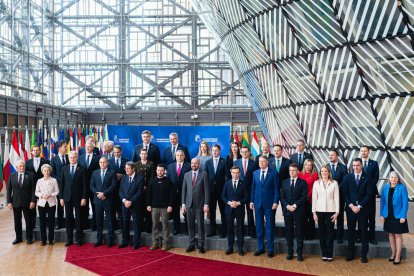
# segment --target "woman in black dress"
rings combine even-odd
[[[229,145],[231,146],[229,155],[227,155],[225,164],[226,180],[231,179],[231,175],[230,170],[233,166],[234,161],[242,157],[240,153],[239,143],[233,142]]]
[[[403,240],[402,233],[408,233],[407,213],[408,211],[408,195],[406,187],[399,180],[399,178],[396,172],[392,171],[389,176],[389,183],[385,184],[382,190],[380,209],[380,218],[383,223],[384,221],[384,231],[389,232],[389,238],[392,254],[388,260],[395,265],[401,264],[401,255],[403,244]]]

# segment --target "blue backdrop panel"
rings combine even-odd
[[[107,125],[109,139],[114,141],[115,145],[119,144],[122,146],[123,156],[131,160],[135,146],[142,143],[141,134],[142,131],[147,130],[151,131],[152,135],[151,142],[159,146],[162,155],[163,152],[166,147],[170,146],[169,139],[169,134],[172,132],[176,132],[179,137],[179,143],[188,147],[191,157],[195,157],[197,155],[200,142],[205,141],[209,143],[210,147],[214,144],[218,144],[222,147],[221,154],[223,158],[229,154],[230,146],[230,126],[131,126]]]

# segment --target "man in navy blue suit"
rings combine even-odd
[[[125,169],[125,165],[129,160],[123,157],[122,154],[122,149],[120,145],[115,145],[113,151],[113,158],[109,159],[109,167],[110,169],[115,171],[115,173],[117,184],[113,194],[117,195],[114,198],[114,208],[112,208],[113,214],[113,216],[112,216],[114,228],[118,228],[116,221],[116,214],[118,214],[118,220],[120,221],[119,226],[121,225],[122,221],[122,204],[121,200],[118,195],[119,195],[119,192],[120,182],[123,176],[126,174]]]
[[[255,167],[254,161],[250,159],[250,151],[248,147],[243,146],[240,151],[242,158],[238,159],[239,160],[234,161],[234,166],[240,167],[240,179],[245,183],[248,193],[248,197],[250,201],[250,194],[253,178],[253,174]],[[253,238],[256,238],[256,232],[254,218],[252,208],[251,210],[247,204],[246,209],[248,225],[248,235]]]
[[[95,206],[96,218],[97,240],[93,247],[97,247],[103,245],[103,230],[104,212],[107,219],[108,239],[107,243],[108,247],[112,247],[114,243],[114,234],[112,216],[112,211],[114,199],[114,191],[117,184],[114,170],[108,169],[108,161],[106,157],[101,157],[99,161],[100,169],[93,172],[90,184],[90,188],[92,193],[94,194],[93,203]]]
[[[221,195],[224,187],[225,179],[225,160],[220,156],[221,148],[219,145],[215,144],[212,148],[212,158],[206,161],[205,169],[207,173],[209,178],[210,188],[210,200],[209,204],[210,216],[210,232],[206,237],[211,237],[216,235],[216,212],[217,204],[218,202],[222,222],[220,238],[225,238],[227,232],[225,215],[224,211],[225,207],[225,203],[221,199]]]
[[[378,162],[369,158],[370,152],[369,147],[364,145],[360,149],[360,153],[363,164],[363,171],[367,176],[370,184],[373,190],[371,202],[370,211],[368,215],[368,222],[369,236],[368,238],[371,244],[377,244],[375,233],[375,229],[376,221],[375,223],[376,213],[376,198],[379,194],[377,185],[379,178],[379,167]]]
[[[274,149],[274,157],[270,158],[269,161],[269,167],[274,170],[278,172],[279,179],[279,183],[281,183],[286,179],[290,177],[289,174],[289,165],[291,164],[291,160],[287,158],[283,157],[283,149],[281,145],[277,144],[276,144],[273,149]]]
[[[308,199],[308,189],[306,181],[298,178],[298,165],[294,163],[289,165],[289,178],[284,180],[281,186],[281,201],[285,225],[288,248],[288,254],[285,259],[290,260],[293,258],[293,239],[296,233],[297,249],[297,261],[303,261],[303,244],[304,232],[303,234],[305,219],[305,204]]]
[[[338,244],[343,244],[344,222],[344,213],[345,201],[344,197],[342,193],[342,185],[343,179],[348,173],[347,166],[339,162],[339,152],[335,149],[331,149],[329,152],[329,162],[327,165],[331,167],[332,178],[338,183],[340,191],[340,206],[339,213],[337,219],[337,240]]]
[[[245,206],[248,201],[248,195],[245,184],[240,179],[240,168],[233,166],[231,169],[232,178],[226,181],[221,197],[222,200],[225,205],[225,217],[227,225],[228,225],[227,230],[228,247],[225,253],[227,255],[233,254],[234,238],[234,229],[233,227],[235,218],[237,222],[237,240],[238,252],[240,256],[244,256],[243,243],[244,245],[244,228]]]
[[[367,254],[369,249],[369,245],[367,237],[367,225],[369,213],[370,212],[373,190],[369,177],[363,170],[363,166],[362,159],[358,158],[355,158],[352,163],[353,167],[353,172],[345,176],[343,181],[342,188],[345,199],[345,210],[347,215],[348,237],[348,253],[346,258],[347,262],[353,260],[355,256],[355,245],[356,223],[358,222],[362,245],[361,252],[361,263],[368,263]]]
[[[258,242],[258,249],[254,254],[255,256],[259,256],[265,253],[264,246],[264,231],[263,227],[264,223],[263,218],[266,217],[266,231],[267,247],[268,251],[267,256],[271,259],[274,255],[274,244],[275,222],[275,214],[279,200],[279,195],[278,176],[277,171],[269,169],[268,164],[268,159],[264,156],[259,157],[259,169],[253,173],[253,180],[251,189],[250,208],[255,211],[256,225],[256,230]]]
[[[271,161],[269,160],[275,156],[270,152],[270,147],[268,143],[267,142],[263,142],[261,147],[262,153],[257,155],[255,159],[255,168],[257,169],[259,168],[259,164],[258,166],[260,156],[262,156],[262,155],[268,158],[269,161]]]
[[[296,149],[297,149],[296,153],[292,154],[290,157],[290,159],[292,163],[296,163],[298,165],[299,171],[302,171],[303,169],[303,165],[305,160],[309,159],[313,159],[312,154],[305,152],[305,141],[302,139],[298,139],[296,145],[297,145]]]
[[[60,187],[61,184],[62,170],[64,166],[69,164],[69,159],[66,153],[67,149],[67,143],[64,141],[59,141],[56,145],[56,146],[58,150],[58,154],[51,159],[51,162],[52,172],[51,176],[56,179]],[[59,204],[57,204],[57,229],[63,228],[64,222],[63,218],[64,216],[64,208]],[[57,197],[58,201],[60,200],[61,196],[62,195],[58,195]]]
[[[166,148],[165,149],[162,156],[161,163],[165,165],[165,166],[169,166],[170,164],[175,162],[175,155],[177,150],[181,150],[184,152],[185,158],[185,162],[190,162],[190,155],[187,147],[182,145],[178,143],[178,134],[176,133],[169,133],[169,138],[171,146]]]
[[[135,147],[132,162],[136,162],[142,159],[140,158],[141,150],[142,149],[146,149],[148,154],[148,160],[152,161],[154,163],[154,167],[156,167],[161,162],[160,151],[158,146],[150,142],[151,140],[151,132],[147,130],[144,130],[141,135],[143,143],[136,146]]]
[[[181,203],[182,205],[181,199],[182,187],[185,173],[189,172],[191,169],[191,165],[189,162],[185,162],[185,153],[181,150],[177,150],[176,155],[175,162],[169,165],[167,169],[167,176],[172,184],[174,192],[174,202],[172,210],[172,216],[174,224],[174,230],[173,234],[177,236],[180,232],[180,215]],[[187,215],[183,214],[185,219]],[[187,225],[187,222],[184,223]]]
[[[91,142],[95,145],[95,139],[93,135],[87,135],[85,138],[85,146],[86,144],[86,143]],[[81,147],[83,148],[79,148],[79,156],[85,155],[86,153],[86,147]],[[93,151],[93,153],[99,156],[100,156],[100,152],[99,148],[94,146]]]
[[[125,167],[126,175],[122,176],[119,195],[123,204],[122,207],[122,241],[118,248],[123,248],[128,246],[130,233],[131,215],[132,217],[132,222],[134,231],[133,244],[133,248],[136,249],[140,248],[141,231],[139,224],[138,211],[139,206],[138,203],[141,200],[145,200],[142,196],[144,178],[137,173],[134,162],[128,161]]]

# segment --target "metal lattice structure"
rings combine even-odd
[[[208,27],[226,50],[233,68],[237,73],[264,130],[274,143],[279,143],[292,150],[297,139],[304,138],[319,167],[327,162],[328,148],[338,148],[342,153],[341,159],[350,166],[350,160],[358,155],[360,146],[367,145],[372,149],[371,157],[379,162],[381,177],[386,178],[391,170],[397,170],[409,188],[410,197],[414,197],[414,114],[414,25],[414,1],[368,0],[321,0],[317,1],[259,0],[193,0],[194,7]]]
[[[237,75],[231,69],[220,46],[206,28],[192,8],[189,0],[142,0],[138,1],[122,0],[105,1],[99,0],[33,0],[29,1],[13,0],[0,0],[0,94],[77,109],[90,111],[99,110],[155,110],[161,108],[195,110],[214,108],[247,108],[249,103],[240,86]]]

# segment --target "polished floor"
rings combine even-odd
[[[207,251],[204,255],[194,252],[190,255],[197,257],[231,262],[243,264],[318,275],[414,275],[414,263],[412,259],[414,255],[414,235],[404,235],[404,243],[407,248],[407,252],[408,260],[403,260],[400,265],[396,266],[383,259],[370,259],[367,264],[361,264],[358,259],[351,262],[346,262],[344,257],[336,257],[332,263],[325,263],[321,261],[319,256],[313,255],[305,255],[305,262],[297,262],[296,260],[286,261],[284,254],[277,254],[274,258],[270,259],[264,256],[256,257],[250,252],[243,257],[234,254],[227,257],[222,251],[214,250]],[[48,246],[42,247],[38,241],[31,245],[23,243],[14,246],[10,243],[14,240],[13,218],[12,211],[5,209],[0,209],[0,275],[88,275],[92,273],[77,267],[71,264],[64,262],[66,251],[63,243],[58,243],[53,246]],[[173,253],[186,255],[183,248],[172,249]]]

